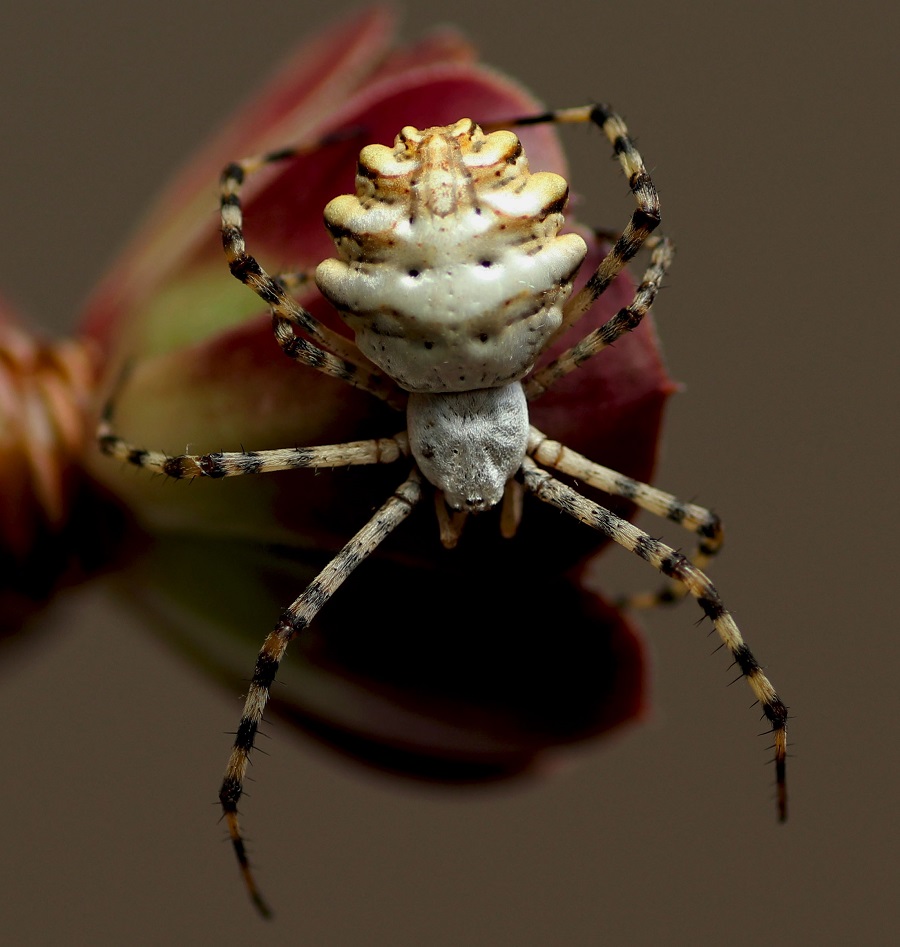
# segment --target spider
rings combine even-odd
[[[290,641],[302,632],[353,570],[400,524],[427,493],[433,493],[442,543],[454,547],[469,516],[499,506],[501,534],[512,537],[519,523],[525,491],[591,527],[647,562],[668,578],[668,586],[633,603],[647,605],[693,595],[746,679],[774,734],[778,816],[786,818],[786,708],[754,657],[712,583],[701,569],[722,544],[721,525],[714,513],[599,465],[548,437],[529,423],[528,403],[637,326],[651,306],[674,255],[671,241],[653,233],[660,221],[658,194],[620,116],[605,105],[588,105],[479,126],[467,118],[445,127],[402,128],[393,146],[367,145],[360,154],[355,194],[335,197],[324,211],[338,257],[321,262],[314,275],[319,288],[355,334],[354,342],[322,325],[289,294],[307,275],[270,276],[246,249],[240,193],[246,177],[271,163],[290,160],[307,149],[291,148],[229,164],[221,177],[221,231],[230,272],[271,308],[275,338],[287,357],[364,390],[406,414],[406,428],[392,437],[324,446],[173,456],[137,448],[113,433],[111,397],[98,428],[99,446],[107,455],[173,478],[226,477],[280,470],[371,464],[400,464],[405,476],[395,491],[281,616],[259,652],[219,796],[244,883],[259,912],[270,913],[251,871],[237,812],[249,758],[276,673]],[[576,234],[560,234],[569,187],[563,177],[547,172],[530,173],[520,140],[509,128],[542,123],[592,123],[604,133],[618,158],[638,207],[584,287],[572,296],[573,281],[586,253],[586,243]],[[533,368],[541,353],[584,314],[643,246],[651,258],[630,304],[547,365]],[[700,538],[690,559],[556,479],[548,470],[560,472],[682,526]]]

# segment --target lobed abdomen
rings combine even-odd
[[[505,385],[525,375],[562,320],[562,308],[587,248],[578,235],[559,235],[567,193],[566,181],[555,173],[530,173],[520,142],[510,131],[485,134],[466,118],[453,126],[401,132],[393,149],[374,144],[361,152],[356,194],[340,196],[327,205],[324,216],[341,258],[323,261],[316,273],[317,284],[354,332],[359,349],[401,386],[413,392],[454,392]]]

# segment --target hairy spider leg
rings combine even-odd
[[[540,124],[572,124],[591,123],[600,128],[610,142],[624,172],[637,205],[628,224],[583,288],[569,299],[565,307],[563,321],[556,334],[561,335],[589,309],[631,259],[636,255],[660,222],[660,210],[658,194],[641,157],[629,136],[624,120],[606,104],[593,104],[574,108],[554,110],[531,116],[523,116],[504,122],[491,122],[482,127],[491,129]]]
[[[415,469],[370,520],[343,548],[290,606],[281,615],[275,628],[267,637],[259,653],[219,795],[229,833],[249,895],[259,911],[266,917],[271,913],[257,886],[251,869],[239,823],[237,805],[243,791],[243,784],[249,759],[274,679],[289,642],[308,626],[320,610],[352,572],[408,515],[421,498],[421,477]]]
[[[102,452],[120,461],[177,479],[189,479],[203,477],[214,479],[303,468],[333,468],[360,465],[392,463],[409,453],[408,442],[405,432],[393,438],[383,438],[329,445],[251,451],[172,455],[135,446],[118,435],[112,427],[112,414],[113,404],[109,402],[97,430],[97,439]]]
[[[584,497],[537,466],[532,459],[526,458],[522,466],[521,473],[525,486],[538,498],[602,533],[622,547],[648,562],[661,573],[683,584],[711,621],[722,642],[731,654],[770,723],[774,741],[778,816],[783,822],[787,815],[786,764],[787,738],[787,709],[744,640],[732,616],[725,606],[718,592],[708,577],[680,553],[598,504]]]
[[[672,261],[674,249],[670,240],[663,236],[652,251],[650,262],[635,292],[631,303],[621,309],[605,323],[582,338],[579,342],[562,353],[554,360],[534,372],[524,383],[527,399],[533,400],[541,396],[557,382],[639,325],[651,307]]]
[[[390,378],[375,367],[359,350],[354,342],[323,325],[287,293],[284,278],[270,276],[247,250],[243,230],[243,215],[240,192],[248,176],[271,164],[292,159],[329,144],[327,139],[312,146],[278,150],[229,164],[222,173],[220,198],[222,242],[231,273],[256,293],[271,310],[274,334],[283,352],[292,359],[370,393],[401,411],[405,407],[406,395]],[[311,341],[298,334],[296,330],[305,333]],[[294,282],[288,274],[288,282]]]
[[[691,564],[702,570],[719,550],[724,539],[720,516],[701,506],[683,501],[673,495],[594,462],[557,441],[552,440],[531,425],[527,454],[544,466],[557,470],[610,495],[627,499],[643,510],[669,520],[699,536],[697,548],[690,557]],[[617,602],[618,607],[649,608],[679,600],[689,593],[684,583],[671,581],[659,591],[630,596]]]

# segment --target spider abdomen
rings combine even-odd
[[[571,292],[572,280],[587,251],[583,240],[575,234],[559,235],[568,189],[564,178],[552,173],[530,173],[519,139],[510,132],[485,133],[465,118],[454,125],[423,130],[405,127],[393,148],[371,145],[361,152],[356,194],[339,196],[326,206],[325,219],[341,258],[325,260],[315,272],[318,286],[354,331],[361,351],[400,385],[411,392],[453,392],[503,386],[525,375],[562,320],[562,307]]]

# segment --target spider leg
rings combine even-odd
[[[778,812],[780,820],[785,820],[787,812],[787,796],[786,787],[787,709],[745,642],[735,622],[710,580],[684,556],[598,504],[582,496],[538,467],[531,458],[525,457],[520,473],[526,487],[540,499],[599,531],[624,548],[648,562],[666,576],[684,584],[689,594],[694,597],[731,654],[770,723],[774,737]]]
[[[542,395],[555,383],[579,367],[586,361],[638,326],[652,305],[665,275],[672,261],[674,249],[670,240],[664,236],[658,240],[652,237],[646,242],[655,241],[649,265],[629,305],[621,309],[603,325],[588,334],[575,345],[563,352],[554,360],[533,373],[523,384],[528,400],[534,400]]]
[[[351,573],[409,514],[421,497],[421,477],[415,469],[358,533],[342,549],[303,592],[282,614],[274,630],[267,637],[258,655],[242,714],[219,794],[227,827],[249,895],[260,912],[267,917],[270,912],[255,883],[238,819],[237,805],[243,791],[243,782],[257,731],[269,697],[270,689],[289,642],[309,625],[319,611]]]
[[[355,365],[377,375],[383,374],[359,349],[353,340],[332,330],[321,323],[318,323],[323,336],[322,341],[327,347],[331,354],[338,356]],[[296,293],[314,282],[314,271],[307,270],[276,273],[271,279],[288,293]]]
[[[573,477],[612,496],[622,497],[629,500],[642,509],[671,521],[696,534],[699,538],[698,546],[689,561],[696,569],[703,569],[721,548],[724,538],[721,522],[718,515],[698,505],[683,502],[675,496],[596,463],[556,441],[551,440],[532,425],[530,431],[527,452],[536,462]],[[637,608],[648,608],[665,603],[678,601],[689,592],[685,583],[672,581],[658,591],[630,597],[617,604]]]
[[[127,370],[119,379],[101,414],[96,436],[101,452],[120,461],[177,479],[192,479],[196,477],[221,478],[302,468],[331,468],[360,465],[390,463],[409,454],[408,438],[404,431],[391,438],[382,438],[328,445],[251,451],[172,455],[135,446],[115,433],[112,422],[116,397],[127,375]]]
[[[324,326],[290,296],[281,282],[266,272],[254,257],[247,252],[243,229],[243,216],[240,192],[247,176],[270,164],[291,159],[310,150],[293,148],[252,157],[228,165],[222,173],[220,202],[222,241],[229,267],[235,277],[254,291],[272,311],[274,332],[279,345],[288,357],[368,392],[402,411],[405,404],[405,394],[387,377],[363,357],[353,342]],[[305,334],[308,339],[298,335],[295,329]]]
[[[656,189],[639,153],[630,138],[624,120],[607,105],[595,104],[581,107],[549,111],[537,115],[520,117],[507,122],[491,122],[481,126],[488,130],[546,123],[565,124],[591,122],[599,127],[607,137],[619,161],[638,206],[625,229],[584,287],[568,301],[564,311],[563,321],[556,335],[563,333],[587,311],[623,268],[637,253],[660,221],[659,201]]]
[[[192,479],[196,477],[221,478],[302,468],[330,468],[383,463],[391,463],[408,454],[408,445],[405,433],[393,438],[384,438],[320,446],[234,452],[218,452],[201,455],[182,454],[173,456],[136,447],[114,433],[105,418],[100,423],[97,434],[99,446],[103,453],[121,461],[178,479]]]

